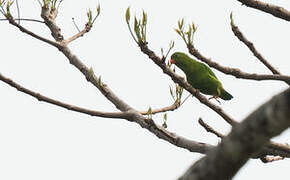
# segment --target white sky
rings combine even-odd
[[[176,1],[130,0],[117,1],[109,0],[101,1],[101,14],[91,32],[69,45],[74,53],[88,66],[92,66],[96,74],[102,76],[102,80],[120,97],[133,107],[140,110],[168,105],[172,103],[168,87],[174,83],[150,60],[140,51],[130,36],[124,17],[125,9],[131,5],[131,13],[140,15],[143,8],[148,14],[148,36],[149,47],[160,55],[160,47],[167,49],[169,42],[174,39],[176,45],[173,51],[187,51],[184,43],[173,30],[177,25],[178,19],[184,17],[187,23],[194,21],[198,28],[195,38],[196,47],[206,56],[226,66],[236,67],[247,72],[270,73],[231,32],[229,15],[232,10],[235,22],[247,37],[268,60],[284,74],[290,74],[289,51],[289,23],[253,9],[248,8],[235,1],[184,0]],[[41,102],[10,87],[0,81],[0,179],[6,180],[27,179],[31,180],[66,179],[74,180],[83,179],[89,180],[98,179],[176,179],[201,155],[179,148],[159,139],[138,125],[124,120],[98,118],[73,112]],[[44,95],[77,105],[97,110],[114,111],[113,106],[78,72],[58,50],[49,46],[22,33],[6,22],[0,21],[1,50],[0,73],[23,85]],[[232,101],[222,101],[222,108],[236,119],[240,121],[256,108],[277,93],[287,88],[283,82],[265,81],[260,82],[237,79],[214,70],[226,89],[235,97]],[[231,128],[210,109],[200,103],[194,98],[190,98],[179,110],[168,113],[168,129],[177,134],[195,140],[216,145],[219,140],[215,136],[206,132],[197,122],[199,117],[221,132],[227,133]],[[81,28],[86,22],[86,10],[95,8],[97,1],[73,1],[65,0],[61,6],[58,22],[66,38],[77,32],[71,20],[73,16]],[[278,173],[285,180],[289,175],[290,160],[286,160],[265,164],[257,160],[250,160],[234,179],[238,180],[259,178],[268,179],[276,178]],[[19,0],[22,18],[40,18],[40,7],[36,0]],[[48,29],[42,24],[22,22],[28,28],[44,36],[49,37]],[[283,143],[290,143],[290,130],[273,140]],[[286,0],[268,1],[285,7],[290,10],[290,2]],[[153,117],[157,123],[162,124],[162,114]]]

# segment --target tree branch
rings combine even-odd
[[[255,47],[254,44],[245,37],[238,27],[238,26],[235,25],[233,21],[232,16],[231,17],[231,28],[235,36],[242,42],[246,45],[253,54],[256,57],[274,74],[280,74],[280,72],[267,61],[258,51]]]
[[[268,159],[267,156],[272,156],[284,158],[290,158],[290,146],[288,145],[277,143],[270,141],[269,143],[262,148],[262,150],[253,155],[252,158],[256,159],[259,158],[264,162],[263,160]],[[206,131],[214,134],[215,135],[220,138],[224,138],[225,136],[214,129],[214,128],[207,124],[200,118],[198,121],[201,126],[205,128]]]
[[[177,101],[175,101],[172,105],[161,108],[154,109],[149,113],[153,115],[154,114],[160,113],[164,112],[173,111],[180,107],[180,103]],[[140,111],[139,113],[143,115],[147,115],[148,113],[148,111]]]
[[[31,31],[30,31],[19,24],[14,20],[12,16],[8,17],[7,19],[9,22],[11,24],[18,28],[20,31],[25,33],[39,40],[49,44],[55,47],[59,47],[59,43],[55,42],[40,36],[36,34]]]
[[[251,114],[241,123],[233,126],[231,133],[227,137],[223,138],[221,144],[219,145],[211,151],[207,153],[207,156],[201,159],[190,167],[180,179],[181,180],[198,179],[205,179],[228,180],[232,178],[237,172],[248,160],[252,155],[260,150],[269,140],[271,138],[278,135],[290,126],[290,89],[287,90],[274,97]]]
[[[287,10],[282,7],[274,5],[269,3],[265,3],[257,0],[237,0],[240,2],[244,5],[248,6],[249,7],[254,8],[273,15],[274,16],[278,18],[283,19],[287,21],[290,21],[290,11]]]
[[[0,80],[17,89],[17,90],[29,95],[37,99],[37,100],[52,104],[57,106],[65,108],[72,111],[83,113],[88,115],[101,117],[108,118],[117,118],[126,119],[128,116],[129,115],[123,112],[109,112],[95,111],[84,108],[69,104],[61,102],[61,101],[50,98],[28,89],[24,87],[10,79],[6,77],[0,73]]]
[[[62,41],[64,39],[62,33],[61,35],[61,30],[56,24],[55,20],[57,16],[58,12],[58,10],[54,8],[51,8],[43,6],[42,9],[41,13],[41,17],[43,18],[45,23],[50,30],[51,32],[52,37],[57,41]]]
[[[204,62],[210,66],[226,74],[229,74],[234,76],[237,78],[247,79],[254,80],[259,80],[257,81],[264,80],[276,80],[283,81],[287,83],[290,81],[290,76],[280,75],[276,74],[272,75],[262,74],[258,74],[252,73],[254,74],[244,72],[237,68],[232,68],[223,66],[202,55],[193,45],[189,45],[187,46],[190,54],[191,54],[200,60]]]
[[[44,23],[45,22],[40,20],[34,19],[22,18],[18,19],[20,18],[14,18],[14,20],[25,21],[36,22],[40,23]],[[0,21],[8,21],[8,19],[0,19]]]
[[[71,37],[65,40],[64,42],[66,45],[75,40],[79,38],[80,37],[84,36],[84,34],[90,31],[90,27],[87,27],[87,25],[84,29]]]
[[[218,137],[220,138],[224,138],[225,136],[217,131],[213,128],[207,124],[206,124],[200,117],[198,121],[201,126],[208,132],[212,133]]]
[[[180,147],[188,150],[191,152],[195,152],[203,154],[205,154],[215,147],[213,146],[205,143],[193,141],[177,135],[164,129],[163,127],[156,125],[152,119],[148,119],[138,113],[134,113],[134,111],[132,111],[132,116],[127,120],[137,122],[140,126],[148,130],[154,134],[159,138],[164,140],[178,147]]]

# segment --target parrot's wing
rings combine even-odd
[[[218,80],[218,79],[210,68],[206,65],[202,63],[201,63],[203,68],[204,68],[206,72],[207,72],[217,80]]]

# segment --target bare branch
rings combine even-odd
[[[258,10],[260,10],[267,13],[271,14],[276,17],[279,18],[283,19],[287,21],[290,21],[290,11],[287,10],[279,6],[274,5],[269,3],[262,2],[257,0],[237,0],[240,2],[244,5],[248,6],[249,7],[254,8]]]
[[[223,138],[220,144],[210,152],[208,152],[206,156],[191,166],[187,171],[180,179],[182,180],[197,179],[195,180],[204,179],[208,179],[227,180],[231,179],[236,173],[248,160],[253,154],[257,152],[273,137],[278,135],[290,126],[290,89],[287,90],[275,96],[269,101],[256,110],[251,114],[241,123],[234,125],[231,132],[227,137]]]
[[[55,42],[40,36],[36,34],[31,31],[30,31],[19,24],[15,22],[15,20],[11,17],[8,18],[9,23],[15,26],[21,31],[39,40],[47,43],[55,47],[59,47],[59,43]]]
[[[17,90],[29,95],[35,98],[40,101],[46,102],[57,106],[65,108],[69,110],[86,114],[93,116],[95,116],[107,118],[119,118],[126,119],[128,116],[129,115],[123,112],[108,112],[96,111],[87,109],[73,105],[61,102],[61,101],[50,98],[42,95],[38,93],[28,89],[24,87],[10,79],[6,77],[0,73],[0,80],[17,89]]]
[[[75,40],[79,38],[80,37],[84,36],[84,34],[90,31],[91,27],[92,26],[86,26],[83,30],[78,32],[78,33],[71,37],[66,40],[64,40],[64,44],[66,44],[66,45]]]
[[[161,108],[155,109],[154,108],[151,112],[151,114],[155,114],[164,112],[173,111],[180,107],[180,103],[177,101],[175,101],[172,105]],[[148,113],[148,111],[140,111],[139,113],[143,115],[147,115]]]
[[[190,54],[191,54],[200,60],[204,62],[210,66],[226,74],[229,74],[234,76],[237,78],[247,79],[254,80],[276,80],[283,81],[287,83],[290,81],[290,76],[280,75],[276,74],[272,75],[262,74],[248,73],[244,72],[237,68],[232,68],[223,66],[202,55],[193,45],[188,45],[188,49]]]
[[[233,32],[236,37],[248,47],[255,57],[257,57],[270,71],[274,74],[280,74],[280,72],[267,61],[258,51],[255,47],[254,44],[245,37],[238,27],[238,26],[235,25],[233,21],[232,14],[231,15],[231,27]]]
[[[201,126],[204,127],[206,131],[214,134],[218,137],[220,138],[224,138],[225,136],[212,128],[212,127],[205,123],[202,119],[203,118],[199,118],[199,120],[198,121]]]
[[[177,135],[173,133],[168,131],[161,126],[156,125],[152,119],[147,119],[143,116],[140,114],[133,111],[131,111],[133,115],[129,117],[128,121],[132,121],[137,123],[142,127],[148,130],[159,138],[164,140],[178,147],[180,147],[188,150],[191,152],[197,152],[203,154],[205,154],[211,150],[214,146],[204,143],[193,141]]]

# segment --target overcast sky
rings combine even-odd
[[[133,107],[139,110],[170,105],[173,101],[169,93],[169,85],[175,85],[168,76],[139,50],[130,35],[126,25],[124,15],[127,7],[131,6],[131,14],[140,16],[143,9],[148,13],[147,36],[150,48],[160,55],[160,48],[167,49],[170,41],[175,40],[174,51],[188,52],[184,43],[174,31],[179,19],[184,18],[186,23],[194,22],[198,27],[194,42],[201,53],[222,65],[239,68],[244,71],[254,73],[270,73],[233,34],[230,27],[230,12],[232,12],[235,22],[247,37],[268,60],[284,74],[290,74],[289,48],[289,23],[253,9],[248,8],[235,0],[227,1],[194,0],[190,1],[182,0],[178,1],[130,0],[117,1],[109,0],[100,0],[101,13],[92,30],[83,37],[70,44],[72,51],[88,66],[93,67],[95,73],[121,98]],[[124,120],[98,118],[69,111],[65,109],[41,102],[12,88],[0,81],[0,179],[10,180],[27,179],[31,180],[46,179],[62,180],[67,179],[74,180],[83,179],[87,180],[104,179],[163,179],[172,180],[178,178],[191,164],[203,156],[174,146],[158,138],[138,125]],[[21,32],[6,22],[0,21],[1,50],[0,73],[27,87],[44,95],[69,103],[97,110],[115,111],[114,107],[97,89],[87,82],[81,73],[69,64],[68,60],[56,49]],[[222,101],[221,107],[236,120],[241,121],[256,108],[287,87],[284,82],[242,80],[213,70],[224,86],[235,97],[230,101]],[[197,122],[199,117],[222,133],[228,133],[230,128],[221,117],[194,98],[187,99],[185,104],[176,111],[168,113],[168,130],[190,139],[211,144],[217,144],[219,139],[205,131]],[[72,16],[81,29],[86,22],[86,12],[90,7],[94,13],[97,1],[82,0],[82,1],[64,0],[61,6],[57,22],[66,38],[78,32],[72,22]],[[285,179],[289,176],[290,160],[286,160],[265,164],[258,160],[250,160],[236,176],[234,180],[251,179],[270,179],[277,178],[277,174]],[[19,0],[22,18],[40,19],[40,7],[37,0]],[[28,22],[21,22],[22,25],[39,34],[50,38],[50,33],[43,24]],[[274,142],[290,143],[290,130],[275,138]],[[271,2],[290,10],[290,2],[286,0],[275,1]],[[156,123],[161,124],[163,114],[154,116]],[[12,14],[17,16],[14,3]],[[185,91],[184,98],[189,94]],[[176,72],[183,75],[181,71]]]

